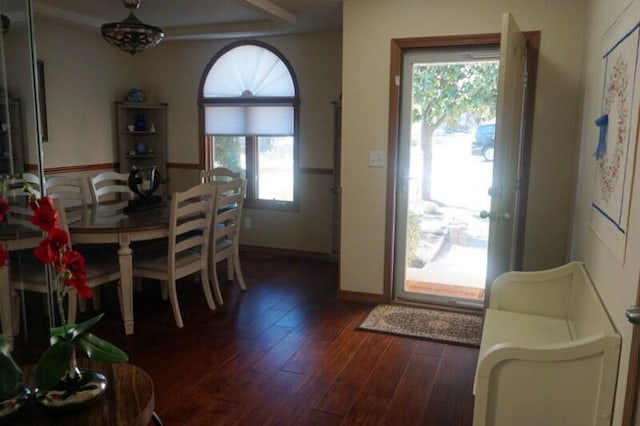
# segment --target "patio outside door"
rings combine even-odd
[[[395,243],[394,256],[394,298],[410,301],[474,306],[480,308],[484,305],[487,286],[498,274],[513,268],[517,224],[518,186],[526,43],[509,16],[505,13],[501,47],[443,48],[412,49],[404,52],[402,61],[400,127],[397,170]],[[457,87],[476,82],[476,91],[454,91],[451,96],[462,96],[468,92],[483,97],[483,102],[464,102],[466,109],[432,104],[437,95],[429,95],[429,90],[437,91],[447,75],[458,75]],[[422,120],[422,115],[435,112],[447,117],[429,124]],[[439,75],[425,84],[424,74]],[[491,81],[492,87],[479,86]]]

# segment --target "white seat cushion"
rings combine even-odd
[[[567,320],[556,318],[490,309],[486,309],[481,343],[479,351],[478,359],[482,359],[487,351],[494,345],[507,342],[511,344],[529,346],[569,342],[573,340]],[[475,393],[475,382],[474,384],[474,395]]]

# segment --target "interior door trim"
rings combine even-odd
[[[486,34],[410,38],[391,39],[390,54],[388,139],[387,160],[387,182],[385,220],[385,243],[383,289],[383,297],[385,301],[390,302],[393,294],[393,274],[395,213],[396,205],[395,199],[397,150],[399,142],[400,86],[396,77],[401,75],[402,54],[404,50],[418,48],[462,46],[499,45],[500,41],[500,33],[490,33]],[[516,269],[522,268],[528,190],[535,97],[538,58],[541,32],[537,31],[523,32],[527,42],[527,73],[528,77],[525,106],[522,165],[522,179],[520,183],[520,189],[522,196],[521,208],[519,212],[519,227],[516,231],[517,240],[515,260]]]

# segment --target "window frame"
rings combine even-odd
[[[300,171],[299,159],[300,131],[299,125],[300,119],[300,101],[298,80],[290,63],[283,54],[269,44],[256,40],[241,40],[229,44],[220,49],[211,59],[205,68],[201,78],[198,94],[199,124],[199,163],[200,169],[209,169],[215,167],[211,162],[210,147],[214,136],[205,134],[205,108],[209,106],[232,105],[256,105],[289,106],[293,108],[293,169],[293,201],[265,200],[257,198],[258,177],[257,172],[258,160],[257,151],[259,135],[240,135],[245,137],[246,169],[247,188],[244,206],[248,208],[259,209],[294,211],[299,211],[300,196],[299,191]],[[249,98],[240,96],[234,97],[205,97],[203,92],[205,83],[214,64],[224,55],[235,48],[248,45],[260,47],[268,50],[279,58],[286,67],[292,79],[294,88],[294,96],[261,96]]]

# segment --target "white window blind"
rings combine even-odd
[[[208,74],[203,87],[203,96],[208,98],[215,97],[240,97],[245,96],[276,97],[288,97],[296,95],[292,77],[285,63],[271,51],[262,47],[254,45],[243,45],[232,49],[221,56],[215,63]]]
[[[205,133],[211,135],[238,135],[283,136],[294,135],[294,106],[272,106],[256,105],[238,106],[206,105],[205,110]]]

